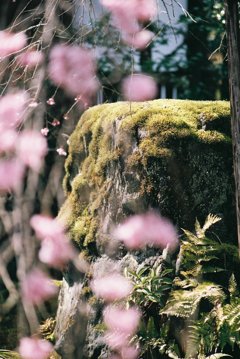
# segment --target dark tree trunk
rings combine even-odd
[[[226,16],[226,26],[228,45],[228,52],[229,74],[229,82],[231,106],[231,112],[232,120],[231,118],[233,150],[234,169],[236,197],[237,232],[238,234],[239,254],[240,252],[240,40],[239,17],[239,0],[225,0]]]

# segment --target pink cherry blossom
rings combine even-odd
[[[30,108],[36,108],[38,106],[38,102],[34,101],[32,102],[30,102],[28,106]]]
[[[17,64],[23,67],[29,66],[27,67],[32,68],[33,68],[42,63],[44,58],[43,54],[41,51],[37,51],[31,50],[33,51],[27,51],[22,53],[18,56],[16,58]]]
[[[42,339],[25,337],[20,340],[19,352],[22,358],[25,359],[47,359],[53,350],[54,349],[52,345],[52,344],[47,341]]]
[[[50,97],[52,98],[50,98],[46,101],[48,105],[52,106],[55,105],[55,101],[54,98]]]
[[[109,302],[125,298],[126,297],[130,294],[132,289],[132,285],[126,278],[119,274],[109,274],[109,275],[99,278],[96,279],[91,282],[91,287],[96,296],[101,298]]]
[[[21,286],[22,288],[22,293],[24,300],[33,304],[36,305],[40,304],[46,300],[53,296],[57,293],[57,288],[46,274],[38,269],[34,269],[29,273],[27,275],[23,281]]]
[[[40,240],[42,241],[41,246],[39,253],[39,259],[44,263],[56,268],[62,268],[69,260],[73,258],[75,254],[73,248],[64,233],[64,228],[61,223],[56,220],[46,216],[40,215],[35,215],[30,219],[30,224],[35,231]]]
[[[18,126],[22,123],[23,119],[24,111],[27,104],[28,97],[26,93],[22,91],[15,94],[8,94],[2,97],[0,97],[0,131],[4,130],[8,128],[14,128]]]
[[[98,89],[98,82],[95,75],[96,67],[91,51],[78,46],[56,45],[52,50],[50,54],[49,73],[50,78],[56,85],[61,87],[67,91],[69,95],[78,97],[83,102],[89,102],[92,97]]]
[[[103,6],[107,8],[111,13],[113,17],[113,21],[115,25],[119,30],[123,32],[132,34],[135,33],[140,30],[140,27],[137,20],[135,11],[136,9],[136,1],[130,1],[124,2],[120,0],[102,0],[101,2]]]
[[[31,130],[24,130],[19,136],[17,143],[17,152],[18,156],[24,164],[28,166],[38,173],[42,165],[42,161],[47,152],[47,145],[46,141],[37,131]]]
[[[4,152],[11,151],[15,149],[15,145],[17,137],[17,132],[11,129],[6,129],[1,132],[0,133],[0,152]]]
[[[131,9],[127,13],[125,7],[123,10],[121,6],[116,12],[113,12],[113,24],[122,32],[120,33],[135,34],[141,29],[136,19],[135,18],[135,13],[134,15],[131,11]]]
[[[74,252],[73,248],[70,243],[64,235],[62,235],[55,238],[47,237],[42,241],[41,246],[39,253],[39,257],[40,261],[52,267],[62,269],[74,256]]]
[[[132,19],[132,21],[136,21],[145,22],[150,20],[155,16],[157,11],[156,2],[155,0],[132,0],[125,2],[127,1],[115,0],[101,0],[102,5],[108,9],[115,17],[121,17],[125,16],[126,18],[130,15]]]
[[[121,359],[136,359],[138,358],[140,353],[138,349],[134,346],[125,346],[127,347],[123,347],[120,352],[121,354]]]
[[[61,147],[56,150],[60,156],[67,156],[67,154],[65,150]]]
[[[156,0],[133,0],[129,1],[115,0],[101,0],[102,5],[108,9],[111,12],[113,21],[115,26],[120,30],[123,36],[123,40],[130,45],[138,49],[144,49],[147,45],[153,38],[153,33],[147,30],[143,30],[140,23],[150,21],[152,17],[156,14]]]
[[[3,57],[11,55],[16,52],[24,48],[27,42],[27,39],[25,34],[21,32],[19,33],[13,33],[6,31],[0,31],[0,57]]]
[[[154,99],[157,94],[157,87],[156,83],[152,77],[146,75],[140,74],[133,74],[124,79],[122,85],[122,90],[124,98],[130,101],[144,101]]]
[[[111,349],[118,350],[126,346],[128,346],[129,342],[129,336],[124,333],[119,332],[115,331],[107,331],[104,337],[104,341]]]
[[[139,311],[137,308],[123,309],[118,308],[111,305],[106,307],[103,314],[105,324],[106,324],[108,328],[112,331],[117,331],[132,336],[136,331],[139,323],[140,317],[141,316]]]
[[[39,214],[40,215],[35,215],[31,217],[30,224],[36,233],[37,236],[42,240],[46,238],[51,238],[56,239],[64,234],[64,226],[58,221],[57,220],[47,216]]]
[[[123,41],[137,49],[139,49],[141,50],[147,47],[153,38],[154,37],[154,33],[148,30],[142,30],[134,34],[123,34]]]
[[[149,21],[156,15],[157,11],[157,9],[156,0],[135,0],[135,15],[139,21],[145,22]]]
[[[49,132],[49,129],[47,128],[43,128],[41,129],[41,133],[43,136],[47,136]]]
[[[51,124],[51,125],[55,127],[60,125],[60,121],[58,119],[54,119]]]
[[[145,245],[152,245],[157,247],[164,248],[168,245],[172,249],[176,247],[178,243],[177,233],[174,227],[171,222],[167,219],[158,215],[155,213],[150,212],[142,215],[136,215],[129,218],[121,224],[116,228],[113,234],[116,239],[122,240],[127,248],[132,249],[139,249],[145,247]]]
[[[24,166],[19,161],[15,159],[10,159],[12,160],[2,160],[0,163],[0,191],[4,191],[15,190],[19,187],[23,179],[24,175]]]

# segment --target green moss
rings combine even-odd
[[[133,103],[121,102],[96,106],[91,108],[84,113],[70,138],[69,155],[66,161],[66,175],[64,181],[64,188],[67,195],[67,200],[60,212],[59,217],[67,224],[71,237],[82,250],[92,251],[92,246],[102,229],[103,221],[103,210],[110,202],[114,220],[118,220],[117,209],[119,198],[117,181],[126,181],[122,185],[130,196],[139,193],[139,200],[145,209],[148,205],[159,208],[163,214],[170,216],[176,223],[186,228],[191,228],[196,216],[203,219],[209,212],[221,214],[226,217],[225,225],[233,215],[231,138],[230,140],[230,110],[228,102],[168,100],[156,100],[151,102]],[[128,212],[134,211],[133,206],[135,200],[129,199]],[[120,171],[124,172],[124,180],[115,178]]]
[[[54,343],[55,340],[54,335],[54,331],[56,323],[56,321],[54,318],[50,317],[45,320],[43,324],[40,325],[39,330],[40,333],[43,338],[50,341],[50,342]]]

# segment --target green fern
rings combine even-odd
[[[219,301],[224,301],[225,295],[221,287],[212,283],[203,282],[196,287],[190,290],[176,290],[172,292],[171,296],[163,310],[161,310],[161,314],[164,314],[170,316],[174,316],[178,317],[187,318],[193,315],[198,306],[202,298],[208,299],[213,304]]]
[[[19,354],[16,352],[8,350],[2,349],[0,349],[0,359],[19,359],[21,358]]]

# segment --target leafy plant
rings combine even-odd
[[[155,268],[148,266],[139,267],[136,272],[128,271],[128,276],[131,280],[134,285],[133,293],[131,299],[135,303],[146,307],[152,303],[157,303],[162,306],[165,302],[166,294],[170,291],[172,284],[173,279],[170,275],[173,273],[173,269],[169,268],[164,268],[162,263]]]
[[[197,220],[194,233],[184,230],[179,252],[175,261],[171,261],[164,253],[160,259],[160,264],[149,266],[141,266],[134,272],[128,274],[134,284],[134,288],[131,300],[143,308],[144,316],[144,322],[139,331],[139,337],[143,350],[143,358],[185,358],[214,359],[230,356],[240,355],[240,299],[237,281],[233,270],[239,263],[237,247],[208,236],[208,232],[212,225],[220,221],[219,217],[210,214],[202,227]]]

